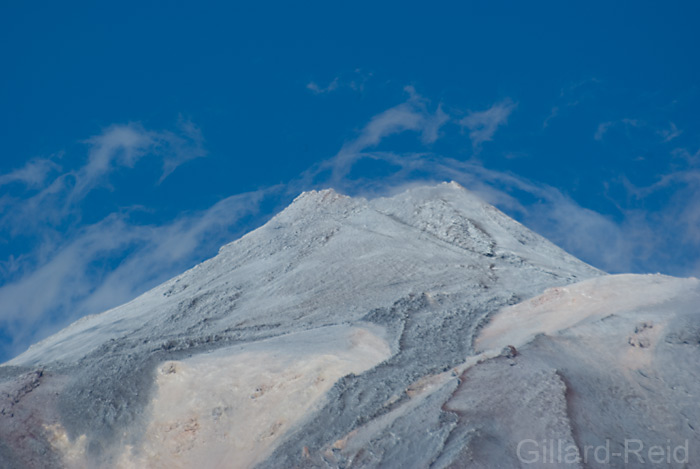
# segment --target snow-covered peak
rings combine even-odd
[[[222,307],[226,312],[216,313],[217,321],[200,325],[200,333],[211,333],[243,323],[258,324],[291,324],[303,317],[309,324],[356,320],[376,306],[387,306],[397,299],[413,293],[468,291],[467,285],[487,285],[509,297],[529,297],[549,286],[594,276],[600,272],[576,259],[508,217],[456,183],[443,183],[435,186],[415,187],[391,197],[369,200],[344,196],[331,189],[305,192],[265,225],[221,249],[219,255],[119,308],[79,321],[9,362],[15,365],[77,360],[109,341],[138,329],[148,342],[163,334],[179,335],[183,320],[192,327],[201,321],[197,314],[206,304],[201,297],[217,303],[235,297],[235,307]],[[186,307],[191,302],[187,315],[168,313]]]
[[[35,433],[37,422],[47,426],[44,451],[58,453],[64,466],[68,455],[78,455],[94,466],[143,467],[183,461],[230,459],[234,453],[252,465],[268,457],[280,467],[299,466],[298,454],[315,454],[360,429],[360,422],[371,421],[371,427],[362,430],[372,442],[383,425],[400,425],[402,413],[417,412],[423,399],[445,383],[443,372],[473,360],[476,334],[494,312],[552,288],[603,275],[521,225],[454,182],[413,188],[389,197],[368,199],[343,196],[332,190],[308,191],[261,227],[222,248],[218,255],[122,306],[79,321],[33,347],[7,364],[4,372],[12,389],[34,378],[21,372],[40,368],[47,377],[36,395],[52,413],[37,421],[30,413],[20,428]],[[242,440],[231,444],[230,435],[241,435]],[[185,445],[171,445],[165,442],[187,440]],[[61,448],[51,449],[54,441],[61,441]]]
[[[327,189],[305,191],[303,192],[293,200],[292,204],[305,202],[308,201],[313,201],[313,203],[327,203],[331,202],[340,198],[347,198],[347,197],[337,192],[332,188],[325,188]]]

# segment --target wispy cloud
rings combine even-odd
[[[114,125],[106,129],[102,133],[84,141],[88,148],[87,161],[78,168],[59,171],[60,167],[49,159],[36,159],[29,162],[25,167],[7,174],[0,176],[0,185],[18,181],[39,192],[23,197],[0,197],[0,229],[6,229],[13,235],[35,233],[43,227],[48,228],[59,224],[72,216],[77,216],[80,204],[91,191],[98,187],[110,186],[110,175],[121,168],[131,169],[141,159],[145,157],[160,159],[163,168],[159,181],[160,182],[186,161],[206,155],[201,136],[197,127],[186,121],[181,121],[178,126],[179,132],[146,130],[138,124]]]
[[[598,141],[602,141],[604,137],[613,127],[622,125],[625,129],[642,127],[644,124],[637,119],[623,118],[617,121],[608,121],[600,123],[594,135],[594,139]]]
[[[554,105],[551,109],[550,113],[545,119],[543,122],[542,127],[544,129],[548,128],[551,121],[556,118],[559,114],[559,107]]]
[[[693,167],[697,167],[700,166],[700,149],[699,149],[693,153],[686,148],[675,148],[671,153],[674,157],[679,158],[685,161],[685,163]]]
[[[362,129],[357,137],[343,145],[343,146],[333,159],[322,166],[332,166],[332,182],[337,182],[347,174],[354,163],[363,156],[364,151],[375,147],[385,138],[392,135],[408,131],[420,133],[423,143],[432,143],[439,138],[440,128],[450,119],[439,104],[434,111],[430,111],[430,102],[418,94],[413,87],[408,86],[404,89],[409,96],[407,101],[384,111],[374,116]]]
[[[461,126],[469,130],[469,136],[475,149],[478,149],[484,142],[491,141],[495,133],[499,127],[506,124],[510,115],[517,106],[511,99],[507,99],[495,104],[489,109],[482,111],[470,112],[458,122]]]
[[[307,89],[316,94],[323,94],[331,92],[337,89],[339,83],[340,77],[335,77],[327,86],[323,87],[319,85],[313,81],[309,82],[306,86]]]
[[[683,131],[677,128],[676,124],[672,122],[669,123],[669,128],[665,129],[662,129],[656,132],[662,137],[664,142],[669,142],[674,139],[681,135]]]
[[[60,166],[50,159],[38,158],[34,158],[23,167],[2,175],[0,175],[0,186],[16,183],[20,183],[28,188],[33,189],[41,187],[44,183],[51,172],[60,170]]]
[[[600,123],[594,135],[594,139],[598,141],[602,141],[606,134],[615,127],[619,127],[628,132],[633,129],[644,132],[656,139],[660,136],[663,142],[667,143],[679,137],[684,131],[679,129],[674,122],[668,122],[668,126],[661,128],[655,124],[647,122],[643,120],[631,118],[623,118],[615,121],[607,121]],[[634,135],[639,137],[639,134]]]
[[[90,150],[87,164],[74,174],[75,179],[74,196],[79,198],[96,186],[105,182],[105,177],[119,166],[132,168],[137,161],[146,155],[162,158],[162,172],[159,183],[169,176],[176,168],[189,160],[205,156],[206,152],[203,147],[203,140],[200,129],[190,121],[180,118],[178,125],[179,132],[163,131],[147,131],[140,124],[117,125],[108,128],[101,134],[87,140]]]
[[[610,128],[612,127],[614,123],[610,121],[606,121],[599,124],[596,131],[594,135],[594,139],[597,141],[601,141]]]
[[[101,134],[84,141],[90,148],[87,164],[71,174],[74,181],[70,196],[74,200],[79,200],[96,187],[107,182],[107,176],[120,166],[130,168],[156,144],[155,135],[144,130],[141,126],[134,124],[127,125],[116,125],[107,129]]]
[[[357,92],[363,92],[368,81],[372,78],[373,74],[372,72],[367,72],[359,68],[357,68],[351,72],[341,74],[333,78],[327,85],[323,86],[316,81],[311,81],[306,84],[306,88],[314,94],[319,95],[328,94],[343,88],[350,89]]]
[[[553,120],[564,117],[570,113],[570,110],[590,100],[597,94],[601,81],[594,77],[592,77],[569,83],[561,89],[556,104],[552,106],[549,115],[543,120],[542,127],[543,130],[548,128]]]

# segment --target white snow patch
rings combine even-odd
[[[339,378],[350,373],[361,373],[391,356],[390,348],[382,337],[383,331],[376,327],[331,326],[220,350],[181,361],[167,361],[159,367],[157,379],[158,392],[151,405],[151,418],[142,447],[136,450],[127,447],[119,466],[123,468],[150,467],[252,467],[270,454],[285,433],[310,412]]]
[[[700,281],[694,278],[681,279],[660,275],[641,275],[625,274],[598,277],[567,286],[547,289],[543,294],[518,304],[505,308],[494,315],[489,323],[481,332],[475,343],[476,351],[499,350],[509,345],[517,347],[526,344],[539,334],[552,335],[580,324],[612,315],[625,313],[659,304],[697,288]]]

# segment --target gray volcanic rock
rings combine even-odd
[[[591,451],[608,443],[611,453],[642,441],[646,458],[651,445],[677,446],[696,437],[699,333],[697,280],[652,276],[609,276],[577,260],[454,183],[412,189],[393,197],[370,200],[348,198],[330,190],[306,192],[261,228],[222,248],[218,255],[120,307],[82,319],[0,367],[0,461],[10,467],[518,467],[532,460],[534,466],[596,467]],[[547,460],[550,441],[561,447],[562,457]],[[698,462],[698,449],[689,443],[686,457]]]

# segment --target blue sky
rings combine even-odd
[[[123,2],[4,2],[0,9],[0,142],[0,362],[80,317],[116,306],[217,252],[218,247],[259,225],[304,190],[331,186],[350,195],[380,196],[417,181],[456,180],[585,261],[610,272],[660,272],[680,276],[700,274],[700,85],[698,7],[692,2],[368,2],[254,2]]]

